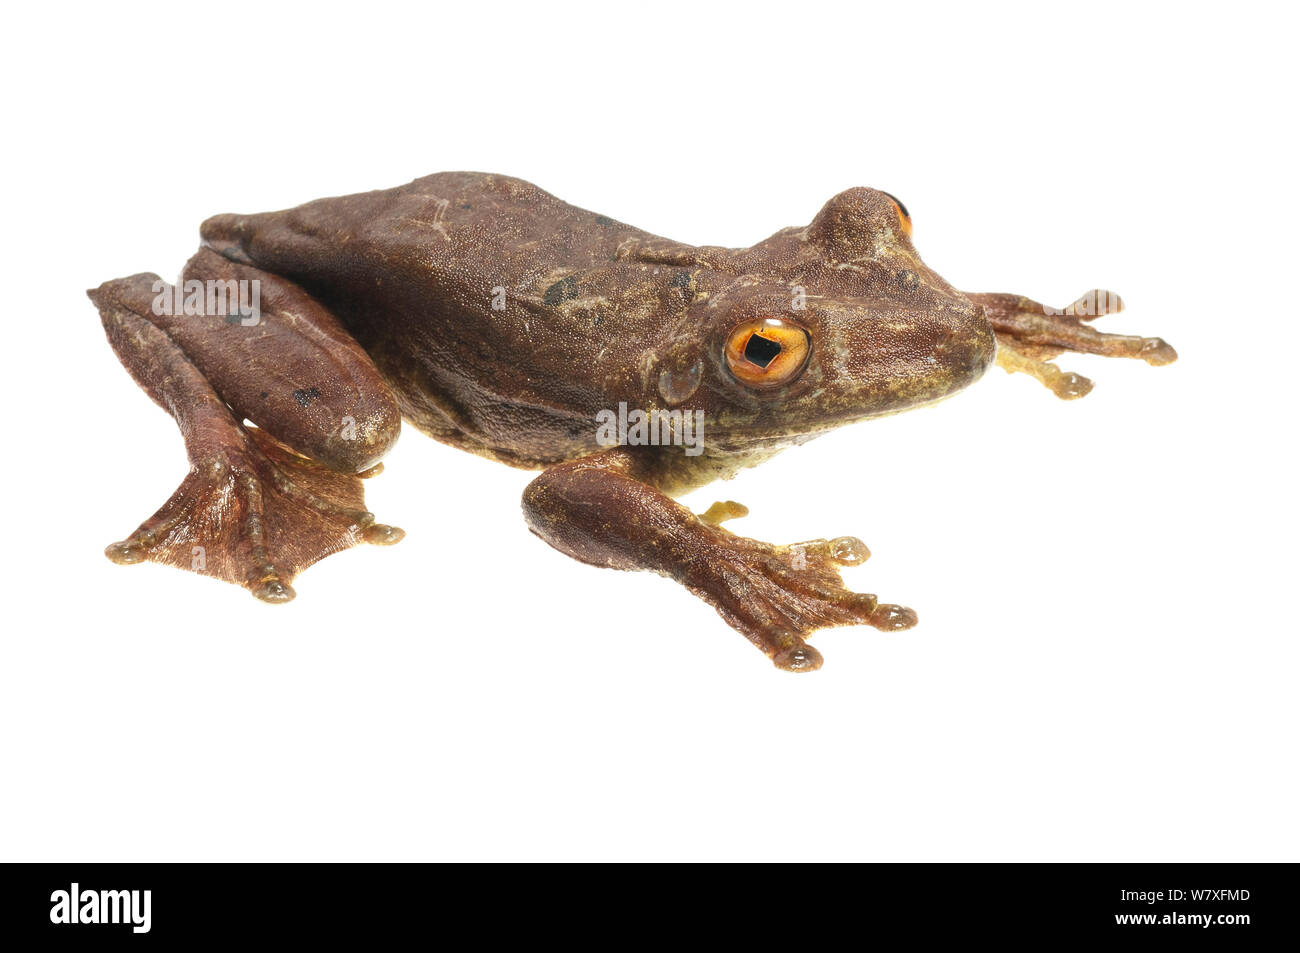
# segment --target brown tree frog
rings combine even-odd
[[[960,293],[924,264],[913,246],[909,211],[887,192],[855,187],[832,198],[807,226],[786,228],[746,249],[677,243],[573,206],[517,178],[443,172],[388,190],[327,199],[268,214],[214,216],[201,225],[202,244],[174,289],[151,273],[110,281],[91,292],[114,351],[138,383],[178,421],[192,468],[165,506],[106,554],[117,563],[162,562],[241,584],[268,603],[289,601],[293,577],[311,563],[357,542],[393,543],[403,535],[365,510],[361,478],[374,474],[405,420],[438,440],[514,466],[542,470],[523,492],[523,512],[531,530],[559,551],[593,565],[667,574],[706,601],[784,670],[813,671],[823,660],[805,639],[818,628],[861,623],[891,631],[915,624],[913,611],[844,588],[838,569],[867,559],[866,547],[850,535],[784,547],[733,535],[720,524],[747,511],[737,503],[719,503],[697,516],[673,498],[735,472],[834,427],[939,401],[975,382],[992,363],[1033,375],[1062,398],[1082,397],[1090,383],[1048,362],[1066,350],[1170,363],[1177,355],[1162,339],[1101,334],[1087,322],[1121,305],[1109,292],[1092,292],[1059,311],[1016,295]],[[241,290],[256,288],[254,314]]]

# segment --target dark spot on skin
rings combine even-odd
[[[897,280],[901,289],[908,292],[916,290],[919,286],[919,277],[913,272],[909,270],[902,270],[897,275]]]
[[[898,198],[887,192],[884,192],[884,194],[896,203],[905,218],[910,219],[910,215],[906,207]]]
[[[544,303],[550,306],[554,306],[577,297],[577,279],[571,275],[556,282],[547,288],[544,293]]]
[[[779,343],[754,333],[747,342],[744,351],[745,358],[752,363],[760,367],[765,368],[781,353],[782,347]]]
[[[596,215],[595,220],[596,224],[603,226],[609,226],[614,224],[614,220],[604,215]]]
[[[264,400],[269,396],[268,392],[263,392],[260,394],[260,398]]]
[[[314,400],[320,397],[320,392],[316,387],[294,390],[293,395],[294,399],[302,406],[306,407]]]
[[[599,326],[602,322],[603,319],[601,315],[597,314],[594,318],[593,322],[594,326]]]
[[[689,288],[691,281],[691,274],[687,271],[680,271],[675,273],[670,281],[670,286],[676,288],[684,289]]]
[[[461,209],[468,210],[472,209],[472,205],[469,203],[465,203],[459,206]]]
[[[236,245],[230,245],[216,249],[223,258],[238,263],[252,265],[252,260]]]

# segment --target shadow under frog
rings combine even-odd
[[[805,639],[818,628],[860,623],[891,631],[915,624],[914,612],[844,588],[838,569],[864,562],[869,551],[853,536],[776,546],[730,533],[721,523],[747,511],[732,501],[695,515],[672,497],[734,473],[831,428],[940,401],[976,381],[991,363],[1033,375],[1062,398],[1083,396],[1090,382],[1049,362],[1067,350],[1169,363],[1177,356],[1163,340],[1098,333],[1087,321],[1122,305],[1108,292],[1091,292],[1070,308],[1054,309],[1016,295],[960,293],[918,258],[905,206],[886,193],[859,187],[834,196],[807,226],[785,228],[750,248],[697,247],[671,241],[570,205],[519,179],[476,173],[442,173],[389,190],[325,199],[276,213],[215,216],[201,225],[202,246],[184,268],[182,282],[258,282],[259,321],[231,320],[228,314],[156,313],[157,275],[140,273],[91,290],[112,347],[138,384],[176,419],[185,441],[191,470],[165,506],[106,554],[119,564],[150,560],[205,573],[246,587],[268,603],[294,598],[290,582],[306,565],[359,542],[394,543],[404,535],[366,511],[362,485],[397,439],[403,418],[436,439],[514,466],[542,470],[523,492],[523,512],[531,530],[560,551],[591,565],[669,575],[708,603],[783,669],[809,672],[823,661]],[[601,446],[598,414],[620,407],[702,414],[708,435],[694,454],[675,444]]]

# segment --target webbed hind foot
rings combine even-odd
[[[125,565],[147,560],[206,574],[246,587],[258,600],[283,604],[296,596],[290,583],[301,570],[326,556],[364,542],[388,546],[403,539],[403,530],[377,522],[365,506],[360,476],[336,472],[291,452],[259,429],[243,428],[246,439],[242,447],[225,446],[223,453],[196,464],[167,503],[129,537],[106,548],[105,553],[114,562]]]

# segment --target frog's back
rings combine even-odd
[[[349,274],[374,273],[395,278],[411,271],[423,279],[433,275],[452,293],[476,287],[484,280],[516,286],[533,275],[558,266],[581,267],[612,259],[620,242],[647,233],[571,205],[521,179],[484,173],[450,172],[430,175],[395,188],[317,200],[291,209],[254,215],[218,215],[203,223],[201,236],[211,244],[234,239],[257,265],[305,284],[336,285]]]
[[[640,293],[640,273],[658,269],[635,261],[619,262],[628,248],[667,243],[638,229],[568,204],[524,180],[485,173],[452,172],[429,175],[398,188],[319,200],[288,210],[249,216],[221,215],[204,222],[201,232],[206,243],[300,284],[333,310],[372,357],[393,388],[407,418],[434,437],[513,463],[539,465],[589,452],[594,446],[593,414],[617,401],[628,381],[628,368],[663,332],[663,310],[650,291]],[[578,276],[601,273],[611,293],[578,294]]]

